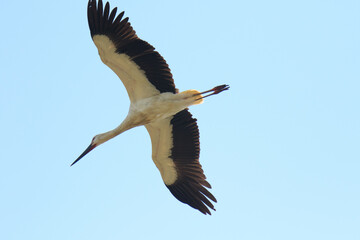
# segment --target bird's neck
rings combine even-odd
[[[100,134],[101,144],[111,139],[128,130],[134,127],[128,120],[129,119],[125,119],[119,126],[114,129],[104,133]]]

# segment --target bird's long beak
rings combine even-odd
[[[71,166],[75,164],[77,162],[88,153],[96,147],[96,145],[92,143],[91,143],[81,155],[69,166]]]

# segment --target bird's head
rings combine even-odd
[[[105,142],[105,139],[103,139],[102,134],[100,134],[95,136],[94,136],[91,142],[91,143],[85,150],[71,165],[71,166],[73,165],[86,155],[88,153],[96,147]]]

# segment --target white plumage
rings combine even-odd
[[[166,186],[177,199],[206,214],[211,214],[208,207],[215,210],[213,205],[209,200],[216,202],[215,198],[206,188],[212,188],[207,181],[199,162],[199,134],[196,121],[187,110],[189,106],[202,103],[205,97],[227,90],[230,86],[222,85],[201,93],[196,90],[189,90],[179,93],[175,87],[170,70],[164,59],[151,45],[137,37],[127,18],[123,18],[124,12],[120,13],[115,19],[117,8],[111,11],[108,1],[104,8],[101,0],[96,5],[96,0],[90,0],[88,4],[88,18],[91,35],[102,61],[115,72],[122,81],[127,91],[131,102],[128,115],[118,127],[108,132],[96,135],[87,149],[74,161],[73,165],[94,148],[125,131],[137,126],[144,125],[150,134],[152,145],[152,158]],[[212,92],[205,96],[201,94]]]

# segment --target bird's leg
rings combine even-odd
[[[229,89],[230,87],[230,86],[225,84],[223,85],[217,86],[209,90],[202,92],[196,95],[199,95],[211,92],[213,92],[209,94],[204,96],[200,96],[202,97],[198,99],[197,100],[205,98],[210,96],[213,95],[217,94],[221,92]]]

